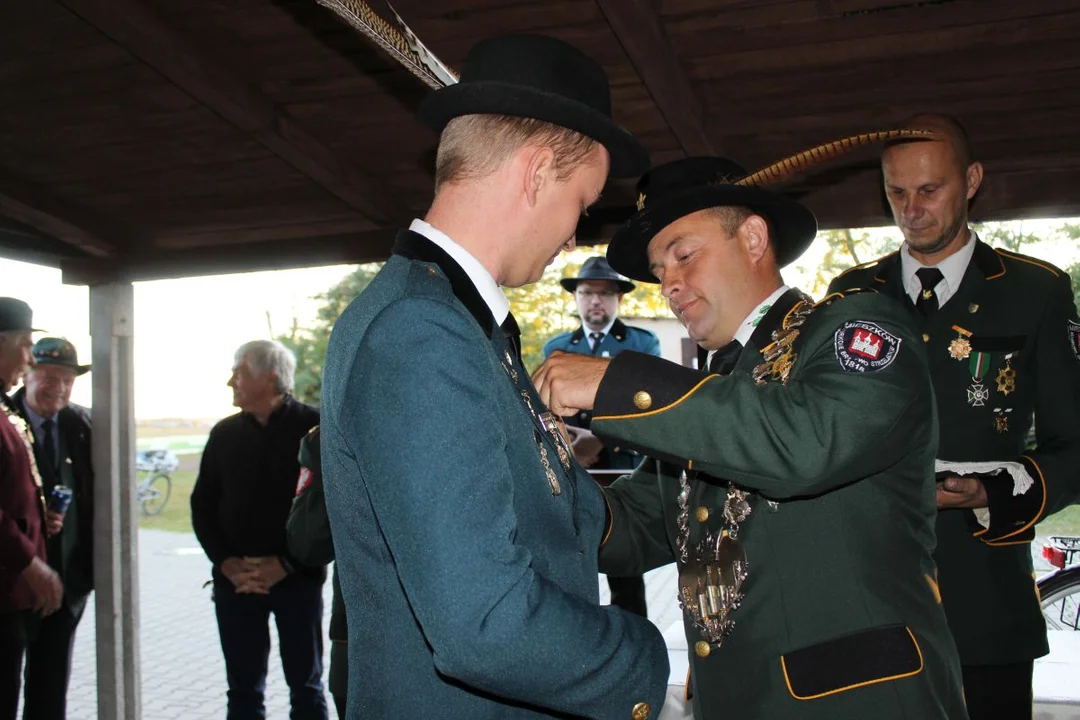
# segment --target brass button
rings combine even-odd
[[[709,656],[711,652],[711,647],[709,643],[705,641],[699,641],[695,643],[695,654],[701,658],[705,658]]]
[[[930,338],[931,337],[927,334],[923,334],[922,338],[923,338],[924,343],[928,342]]]
[[[633,401],[635,406],[640,410],[646,410],[651,407],[652,403],[651,395],[645,391],[639,391],[634,394]]]
[[[644,702],[640,702],[633,707],[632,714],[632,720],[648,720],[651,710],[650,705]]]
[[[695,519],[700,523],[706,523],[709,517],[709,512],[708,508],[703,506],[699,506],[695,511]]]

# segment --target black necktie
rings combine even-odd
[[[710,374],[728,375],[734,367],[743,348],[742,344],[738,340],[733,340],[715,353],[709,363],[708,370]]]
[[[504,334],[514,350],[516,356],[520,361],[522,356],[520,334],[520,329],[512,313],[509,313],[506,318],[500,326]]]
[[[48,465],[55,475],[57,465],[56,458],[56,449],[52,431],[55,424],[52,419],[47,419],[42,422],[43,437],[42,442],[44,452]]]
[[[604,336],[604,332],[590,332],[589,335],[590,339],[593,341],[592,348],[592,354],[596,355],[599,349],[600,344]]]
[[[943,273],[937,268],[921,268],[915,272],[922,286],[915,303],[916,308],[924,317],[928,317],[939,309],[939,303],[934,289],[943,278]]]

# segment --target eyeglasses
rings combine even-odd
[[[606,290],[604,291],[595,291],[577,290],[576,295],[584,299],[592,298],[605,299],[609,299],[620,295],[617,291]]]

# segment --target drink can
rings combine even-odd
[[[48,509],[60,514],[66,513],[71,503],[73,496],[73,490],[66,486],[62,485],[58,485],[53,488],[48,501]]]

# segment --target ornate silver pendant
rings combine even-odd
[[[692,552],[690,560],[681,567],[679,575],[679,605],[699,630],[706,642],[718,647],[735,626],[730,614],[740,606],[743,596],[741,586],[747,576],[748,565],[743,547],[740,541],[724,532],[717,536],[710,533]]]

